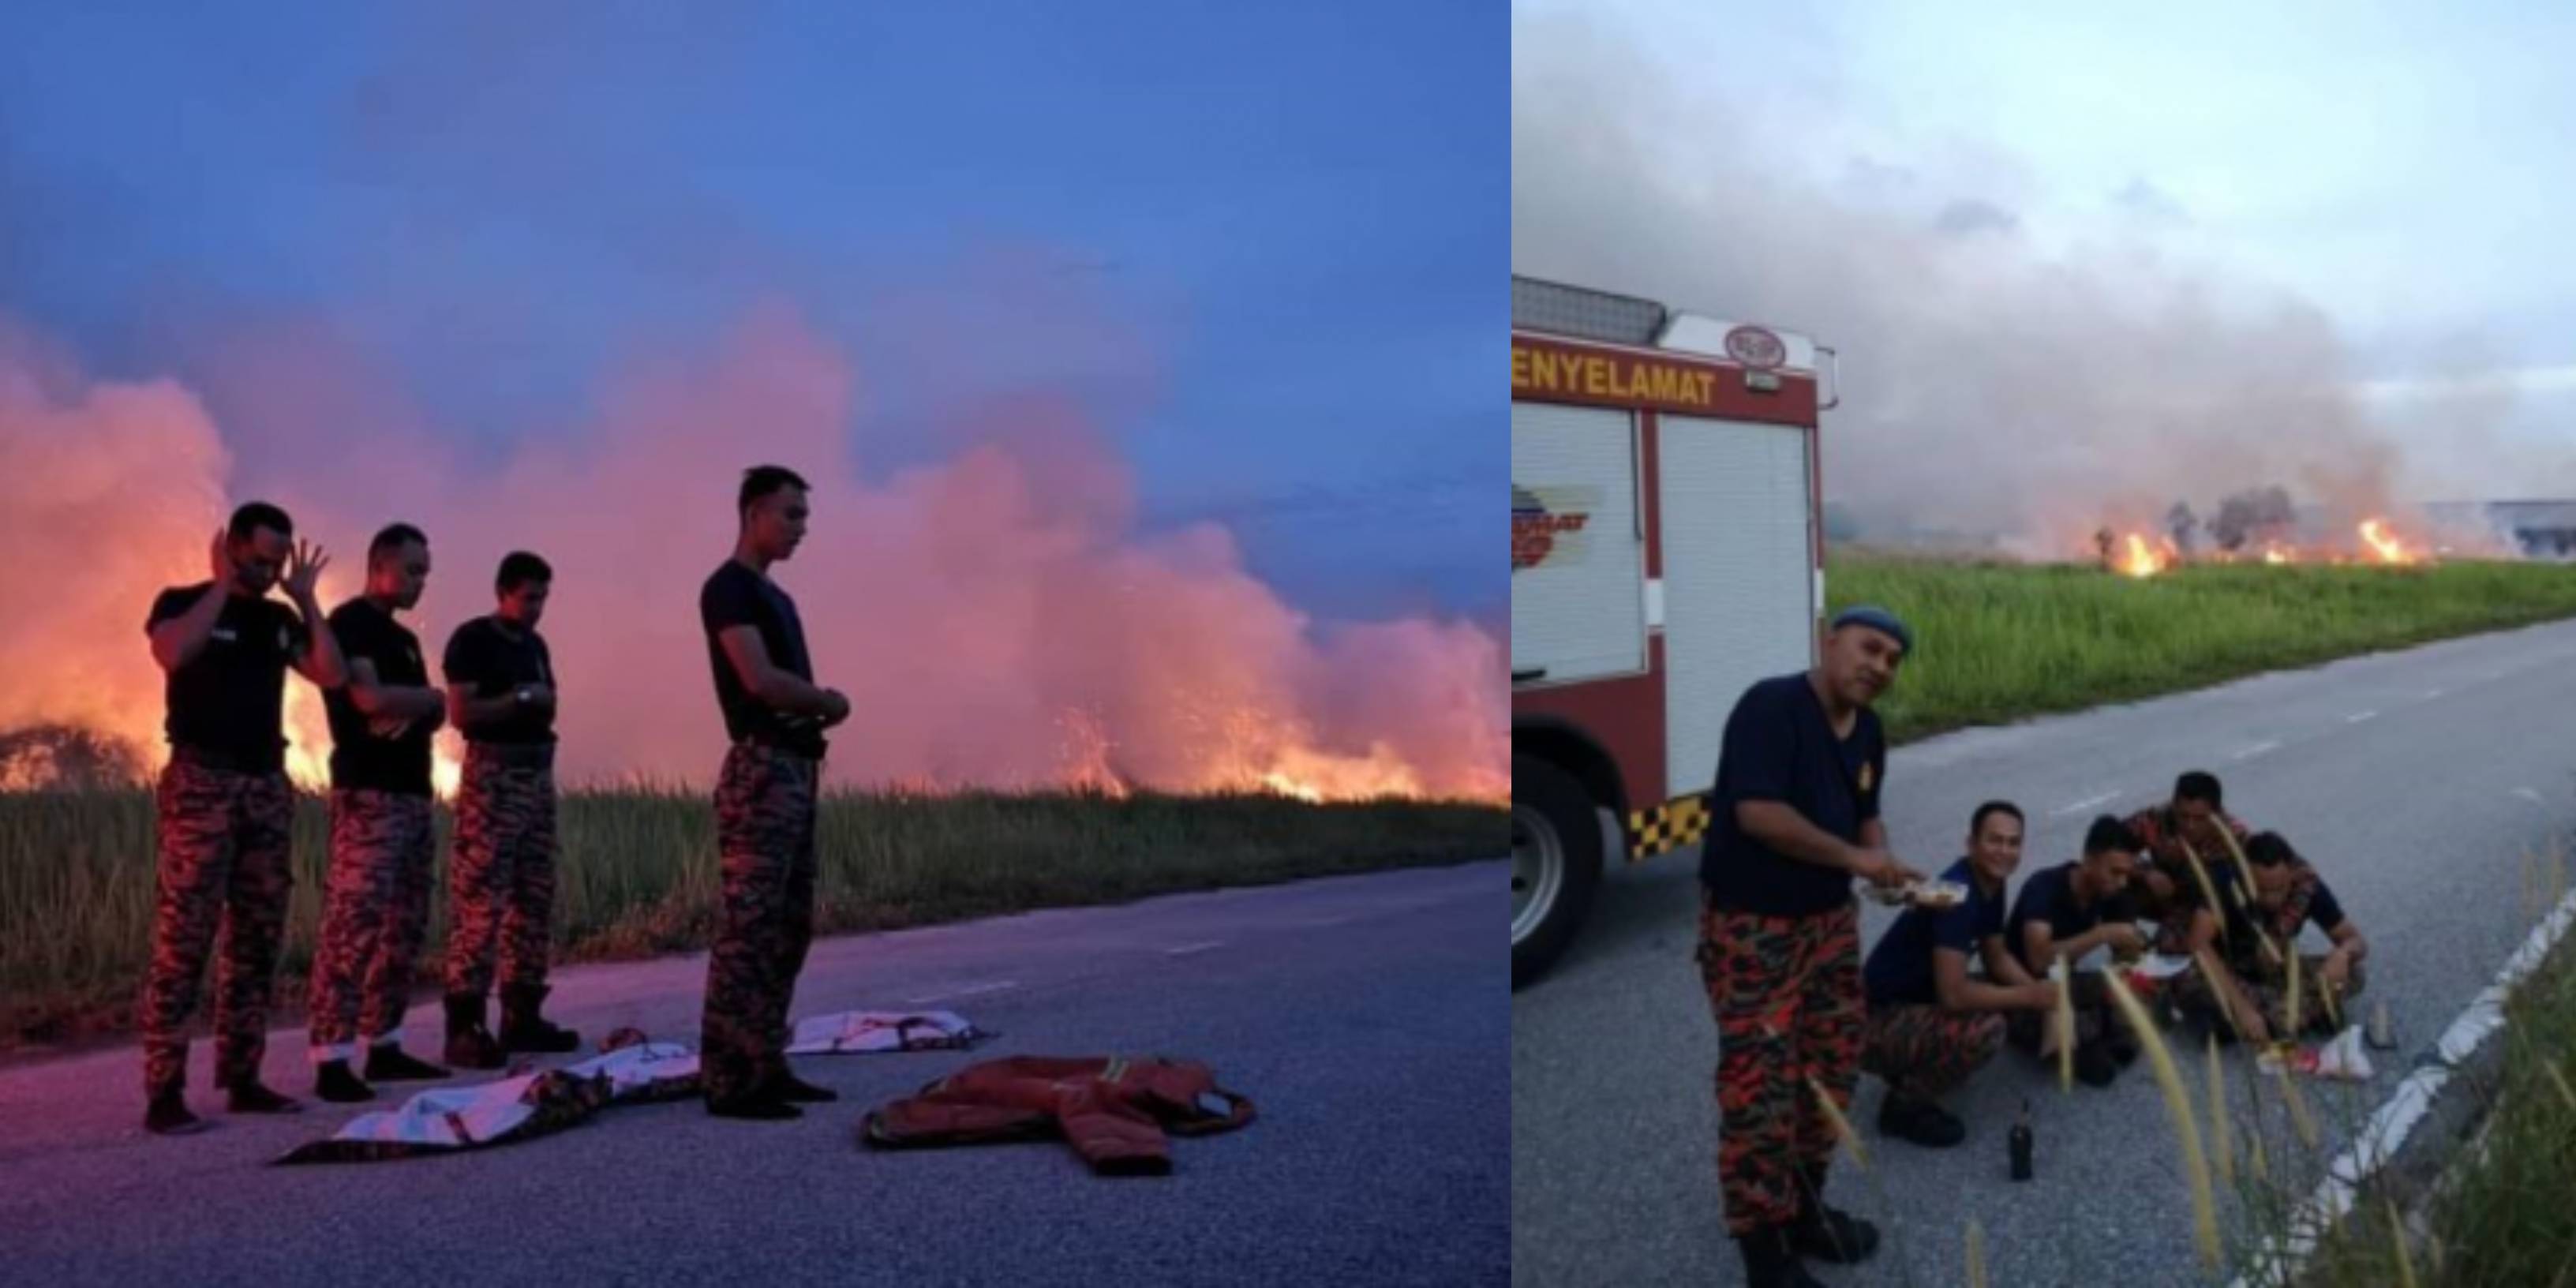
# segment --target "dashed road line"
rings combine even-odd
[[[2118,792],[2106,792],[2059,808],[2050,812],[2052,817],[2063,816],[2081,812],[2116,799]]]
[[[1204,941],[1163,949],[1166,956],[1185,956],[1224,946],[1223,941]]]
[[[2281,745],[2278,741],[2264,741],[2249,746],[2232,753],[2230,760],[2242,761],[2276,749]]]
[[[916,1005],[962,997],[978,996],[1009,990],[1017,987],[1017,982],[1008,980],[969,985],[907,998],[906,1003]]]

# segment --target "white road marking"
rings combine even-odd
[[[955,998],[976,996],[1004,991],[1017,987],[1016,981],[998,981],[986,983],[969,985],[905,999],[908,1004],[918,1005]]]
[[[1205,941],[1172,947],[1164,950],[1166,955],[1175,956],[1184,956],[1224,946],[1222,941]]]
[[[2238,750],[2230,755],[2231,760],[2240,761],[2252,758],[2278,748],[2281,744],[2277,741],[2264,741]]]
[[[2374,710],[2364,710],[2346,716],[2347,723],[2357,724],[2374,718],[2378,712]]]
[[[1291,923],[1298,926],[1309,928],[1323,928],[1343,925],[1354,919],[1349,916],[1336,917],[1316,919],[1306,919]]]
[[[2448,690],[2441,688],[2435,688],[2423,692],[2422,697],[2427,700],[2437,699],[2445,695]]]
[[[2265,1288],[2294,1281],[2315,1246],[2318,1234],[2354,1207],[2361,1187],[2398,1151],[2460,1065],[2505,1022],[2504,999],[2518,982],[2536,968],[2576,918],[2576,894],[2570,894],[2532,931],[2489,988],[2477,995],[2436,1041],[2436,1059],[2417,1065],[2365,1124],[2359,1136],[2328,1165],[2325,1178],[2291,1216],[2284,1235],[2267,1239],[2258,1252],[2254,1271],[2233,1281],[2231,1288]]]
[[[2052,816],[2063,816],[2080,812],[2108,802],[2116,798],[2117,792],[2108,792],[2066,805],[2050,812]]]
[[[2514,789],[2507,794],[2511,796],[2525,799],[2534,804],[2546,808],[2545,798],[2535,789],[2527,786]]]

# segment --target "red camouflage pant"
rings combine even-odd
[[[264,1051],[267,1013],[291,889],[290,840],[294,800],[283,773],[245,774],[194,764],[183,753],[163,769],[156,792],[156,902],[150,962],[139,1008],[148,1095],[182,1087],[188,1044],[187,1030],[210,949],[216,961],[214,1023],[217,1036],[216,1082],[221,1087],[257,1075]]]
[[[462,769],[449,874],[451,924],[446,965],[447,992],[481,998],[491,990],[496,955],[503,989],[542,987],[547,978],[551,913],[556,886],[558,798],[548,755],[537,749],[503,748],[469,741]]]
[[[1997,1054],[2006,1038],[2006,1019],[2001,1013],[1948,1011],[1937,1005],[1914,1004],[1872,1007],[1867,1018],[1863,1068],[1888,1084],[1893,1095],[1917,1101],[1933,1101],[1959,1086]]]
[[[702,1071],[708,1099],[721,1100],[748,1093],[784,1070],[793,992],[812,940],[817,869],[816,822],[820,761],[756,744],[736,744],[724,759],[716,794],[721,909],[710,954],[702,1023]]]
[[[2351,965],[2348,982],[2330,1008],[2319,982],[2319,973],[2327,956],[2323,954],[2301,954],[2303,985],[2299,1018],[2299,1032],[2332,1032],[2338,1022],[2349,1024],[2357,1019],[2343,1013],[2342,1004],[2365,991],[2366,977],[2361,964]],[[2287,972],[2272,972],[2241,965],[2236,969],[2237,979],[2277,1038],[2293,1036],[2282,1031],[2287,999]],[[2227,1023],[2226,1010],[2220,1001],[2216,984],[2196,966],[2174,980],[2174,997],[2179,1009],[2213,1023]]]
[[[374,1042],[398,1039],[426,929],[435,841],[430,797],[361,789],[335,789],[331,796],[331,855],[325,885],[325,906],[313,963],[309,1000],[311,1056],[316,1060],[352,1057],[359,1034]]]
[[[1796,1219],[1804,1192],[1821,1188],[1836,1138],[1809,1083],[1833,1096],[1836,1109],[1847,1111],[1860,1073],[1864,1012],[1856,907],[1848,904],[1830,912],[1806,917],[1770,917],[1703,907],[1697,956],[1719,1032],[1721,1051],[1714,1087],[1722,1119],[1719,1172],[1729,1232],[1739,1236]]]

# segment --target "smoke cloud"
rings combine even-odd
[[[558,571],[545,630],[561,671],[563,770],[571,780],[640,775],[705,783],[723,747],[696,610],[698,586],[730,553],[740,470],[774,460],[813,482],[812,538],[774,574],[799,600],[821,681],[848,692],[857,714],[836,736],[830,775],[840,783],[1020,787],[1119,783],[1174,790],[1264,787],[1332,798],[1384,793],[1500,799],[1508,783],[1502,651],[1491,633],[1459,620],[1312,622],[1244,571],[1229,532],[1213,524],[1140,531],[1131,472],[1071,399],[1039,389],[989,403],[951,431],[943,458],[894,470],[871,469],[847,430],[871,390],[867,370],[790,309],[770,304],[738,317],[711,350],[629,361],[604,383],[581,422],[518,435],[500,454],[463,452],[318,335],[283,331],[239,342],[224,371],[281,415],[257,430],[263,467],[246,479],[201,399],[176,383],[89,380],[23,326],[0,327],[0,539],[14,556],[0,571],[0,728],[72,724],[147,745],[158,738],[160,679],[143,645],[142,614],[157,587],[203,578],[207,538],[233,504],[255,495],[280,503],[333,552],[325,608],[360,589],[366,538],[398,518],[428,531],[435,568],[415,626],[433,653],[458,623],[491,610],[491,573],[507,550],[534,549]]]
[[[2227,494],[2273,485],[2349,524],[2408,502],[2529,494],[2539,476],[2569,482],[2563,462],[2535,477],[2533,453],[2500,450],[2512,391],[2467,369],[2412,401],[2370,395],[2346,340],[2322,310],[2296,296],[2170,259],[2153,238],[2189,215],[2145,179],[2109,198],[2135,220],[2126,233],[2065,248],[2045,247],[2014,207],[2019,182],[2008,157],[1949,166],[1984,190],[1865,157],[1817,167],[1811,141],[1834,131],[1727,97],[1718,75],[1684,86],[1658,73],[1652,49],[1574,16],[1516,22],[1513,82],[1513,257],[1515,272],[1644,296],[1705,313],[1803,330],[1841,351],[1842,402],[1824,425],[1825,490],[1871,534],[1920,530],[1993,535],[2026,557],[2083,557],[2103,523],[2154,533],[2177,500],[2214,514]]]

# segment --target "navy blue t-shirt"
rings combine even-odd
[[[1806,674],[1800,673],[1760,681],[1744,692],[1727,721],[1711,804],[1714,819],[1702,852],[1701,877],[1715,906],[1728,910],[1770,916],[1806,916],[1834,910],[1852,900],[1850,874],[1781,854],[1741,831],[1734,808],[1745,800],[1787,803],[1814,826],[1849,843],[1859,844],[1861,824],[1877,817],[1887,749],[1880,723],[1873,711],[1859,711],[1850,736],[1838,739]]]
[[[2329,935],[2346,921],[2347,915],[2329,886],[2319,877],[2309,903],[2307,920],[2293,936],[2310,924]],[[2257,943],[2253,927],[2240,898],[2228,898],[2226,933],[2231,945]],[[2266,934],[2270,934],[2273,920],[2271,913],[2264,913],[2262,923]],[[2213,880],[2225,880],[2223,876],[2213,873]]]
[[[1932,953],[1938,948],[1956,949],[1975,962],[1982,942],[2003,932],[2005,907],[2000,890],[1990,895],[1974,879],[1969,859],[1961,858],[1942,874],[1940,879],[1966,886],[1968,897],[1948,909],[1910,908],[1903,912],[1870,953],[1863,971],[1868,1005],[1938,1004]]]
[[[2027,954],[2025,926],[2034,922],[2047,922],[2057,944],[2086,933],[2107,922],[2133,922],[2138,914],[2124,891],[2099,900],[2088,906],[2078,904],[2071,881],[2078,865],[2072,861],[2039,871],[2026,879],[2006,921],[2007,948],[2034,976],[2045,976],[2046,964],[2032,962]]]

